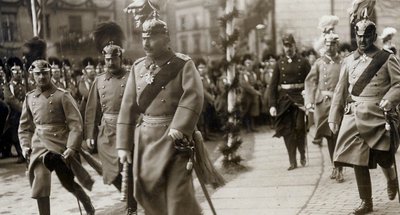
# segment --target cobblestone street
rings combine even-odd
[[[240,173],[229,181],[225,187],[219,189],[212,193],[212,198],[216,208],[218,215],[241,215],[298,214],[302,215],[321,214],[349,214],[359,203],[357,188],[355,182],[353,169],[345,167],[344,174],[345,180],[341,185],[329,178],[331,171],[331,166],[327,147],[324,142],[322,149],[310,143],[308,147],[309,163],[304,167],[300,167],[292,171],[287,171],[288,161],[286,150],[282,139],[272,138],[273,131],[265,128],[257,133],[247,135],[244,144],[249,144],[241,147],[253,148],[254,141],[254,149],[250,149],[251,156],[242,161],[247,170]],[[37,214],[36,202],[30,198],[30,189],[23,165],[16,165],[10,158],[0,163],[0,182],[1,186],[0,201],[0,214]],[[102,185],[102,179],[91,169],[86,165],[96,180],[92,192],[88,192],[96,209],[96,214],[121,214],[123,204],[119,201],[120,195],[112,186]],[[386,181],[379,168],[371,171],[373,187],[374,214],[398,214],[400,210],[400,205],[397,200],[389,201],[386,192]],[[52,183],[52,194],[51,198],[53,214],[80,214],[75,198],[61,187],[55,174]],[[204,200],[200,189],[197,189],[198,196],[204,210],[205,214],[211,214],[208,204]],[[220,160],[216,160],[216,165],[220,167]],[[114,209],[119,212],[110,213],[110,209]],[[194,186],[199,187],[196,181]],[[216,151],[215,146],[211,150]],[[143,214],[141,209],[139,214]]]

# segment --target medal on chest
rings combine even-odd
[[[288,58],[287,62],[290,63],[292,63],[292,59],[290,58]]]
[[[145,74],[143,78],[144,78],[146,83],[150,85],[151,84],[154,82],[154,78],[155,78],[154,72],[157,68],[158,66],[155,64],[151,64],[149,67],[149,71]]]

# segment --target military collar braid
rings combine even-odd
[[[372,58],[381,50],[374,45],[370,49],[366,50],[364,54],[368,56],[368,57]],[[353,55],[355,60],[362,56],[363,54],[362,54],[357,50],[356,50]]]
[[[41,94],[42,94],[47,98],[49,98],[57,89],[57,88],[52,82],[49,87],[49,88],[44,91],[39,87],[36,88],[34,92],[34,96],[37,97]]]
[[[115,79],[119,79],[121,78],[126,74],[126,70],[121,68],[120,68],[117,73],[112,73],[107,71],[105,75],[105,78],[108,80],[113,77],[117,78]]]

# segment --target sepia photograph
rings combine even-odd
[[[400,0],[0,0],[0,215],[349,215],[400,215],[399,159],[400,131],[400,57],[396,50],[400,45]]]

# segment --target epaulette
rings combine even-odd
[[[146,59],[146,57],[142,57],[142,58],[137,59],[134,63],[133,65],[137,65],[138,64]]]
[[[187,61],[191,59],[189,56],[181,53],[175,53],[175,55],[179,58],[180,58],[185,61]]]

